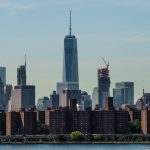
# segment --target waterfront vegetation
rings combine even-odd
[[[136,134],[98,134],[84,134],[78,131],[75,131],[68,135],[69,134],[60,134],[38,135],[32,135],[24,136],[20,135],[12,136],[1,136],[0,139],[0,143],[38,143],[150,143],[150,135]]]
[[[48,126],[44,124],[39,121],[37,123],[37,134],[40,135],[45,134],[49,134],[49,130]]]
[[[136,119],[132,121],[129,121],[128,127],[129,133],[134,133],[132,134],[137,133],[141,133],[141,122],[137,119]]]
[[[139,120],[133,120],[135,121],[130,121],[128,125],[128,130],[129,132],[125,134],[97,134],[83,133],[79,131],[75,131],[69,134],[50,134],[49,128],[47,125],[40,123],[42,122],[37,122],[37,135],[24,135],[6,136],[0,136],[0,143],[150,143],[150,136],[148,133],[147,135],[141,134],[141,124]]]

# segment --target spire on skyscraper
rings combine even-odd
[[[70,37],[71,35],[71,30],[72,32],[71,23],[71,9],[70,11],[70,27],[69,29],[70,33]]]
[[[25,68],[26,66],[26,52],[25,54]]]

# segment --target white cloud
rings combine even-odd
[[[145,6],[143,7],[147,6],[145,7],[150,6],[150,0],[110,0],[112,2],[119,5],[130,6],[138,6],[142,7]],[[109,1],[109,0],[108,0],[108,1]]]
[[[22,1],[18,0],[0,0],[0,8],[5,9],[10,9],[21,10],[25,10],[37,8],[42,7],[49,6],[62,5],[76,3],[81,1],[79,0],[20,0]]]
[[[10,9],[21,10],[25,10],[32,9],[32,5],[28,4],[24,4],[18,3],[7,1],[0,1],[0,8],[3,9]]]

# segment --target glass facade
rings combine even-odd
[[[109,70],[106,68],[101,68],[103,69],[98,69],[98,102],[99,108],[103,109],[105,106],[105,102],[106,98],[110,96],[110,83],[111,83],[109,75]]]
[[[116,108],[120,108],[122,104],[126,104],[133,105],[134,103],[134,83],[132,82],[118,82],[117,84],[116,82],[116,86],[113,90],[114,104],[114,105]]]
[[[77,38],[76,40],[75,36],[74,36],[70,35],[72,36],[66,36],[64,40],[64,59],[63,74],[63,82],[77,82],[77,83],[79,82],[78,71],[78,59],[77,44]]]

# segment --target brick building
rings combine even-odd
[[[37,115],[37,121],[39,121],[44,124],[45,124],[45,111],[36,111]]]
[[[21,133],[27,135],[32,135],[36,134],[37,119],[37,113],[33,111],[20,111],[21,126]]]
[[[145,109],[141,110],[141,130],[143,134],[150,134],[150,109]]]
[[[92,132],[96,134],[104,133],[103,132],[103,126],[102,117],[103,117],[102,113],[103,115],[102,111],[93,111],[93,117],[92,115],[93,120],[92,125],[93,125]]]
[[[115,134],[127,134],[128,132],[128,128],[129,116],[128,111],[124,111],[120,110],[119,111],[115,111]]]
[[[7,136],[12,135],[20,134],[21,130],[20,125],[20,116],[19,112],[7,112],[6,115],[6,134]]]
[[[92,133],[92,112],[90,111],[70,111],[69,114],[70,112],[70,117],[69,117],[71,122],[71,124],[70,122],[71,131],[79,131],[83,133]]]
[[[70,124],[69,126],[70,122],[69,115],[68,111],[62,111],[58,110],[54,111],[50,110],[46,110],[45,113],[45,124],[49,126],[50,132],[52,134],[65,134],[70,133]]]
[[[36,112],[32,111],[22,111],[18,112],[7,112],[6,115],[6,135],[17,135],[22,134],[29,135],[36,134],[36,129],[37,117]]]
[[[5,135],[6,129],[6,114],[2,112],[0,112],[0,135]]]

